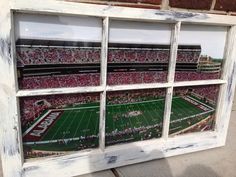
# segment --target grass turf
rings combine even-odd
[[[164,99],[159,99],[157,100],[152,100],[133,103],[107,105],[106,120],[106,133],[123,131],[129,128],[134,128],[151,126],[157,124],[161,125],[163,121],[164,105]],[[99,103],[91,103],[87,104],[65,107],[63,114],[41,139],[41,141],[45,141],[83,137],[95,135],[97,136],[99,131]],[[31,145],[33,149],[57,151],[77,150],[80,144],[84,144],[88,147],[98,147],[98,136],[89,141],[79,140],[70,141],[67,143],[51,143]],[[171,121],[205,112],[180,97],[174,97],[172,105]],[[139,133],[133,133],[120,136],[106,137],[106,145],[110,145],[127,141],[135,141],[157,137],[161,136],[162,127],[160,125],[159,129],[155,128]],[[178,123],[170,124],[170,133],[176,132],[191,126],[187,120]],[[132,117],[123,116],[126,114],[133,111],[138,111],[142,113]],[[207,115],[200,118],[191,120],[191,124],[195,124],[207,116]],[[115,117],[119,117],[118,119],[114,119]]]

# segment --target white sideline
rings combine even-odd
[[[29,128],[23,133],[23,137],[24,136],[32,130],[37,124],[51,112],[53,111],[51,110],[49,110],[39,119]]]
[[[57,110],[55,111],[72,110],[78,110],[92,108],[97,108],[100,106],[92,106],[88,107],[73,108],[59,109],[55,109],[49,110],[38,120],[28,129],[24,132],[23,136],[24,136],[34,128],[41,120],[51,112]],[[175,120],[174,120],[169,123],[174,123],[180,121],[181,121],[194,117],[206,114],[211,112],[215,110],[215,109],[189,96],[185,96],[188,97],[190,99],[191,99],[202,105],[203,105],[210,109],[209,111],[205,112],[190,116]],[[25,142],[24,144],[28,145],[35,144],[41,144],[57,142],[60,140],[79,140],[80,138],[76,137],[78,138],[70,138],[66,139],[52,140],[43,141],[33,142]],[[157,99],[159,100],[154,100],[144,101],[132,103],[126,103],[126,105],[128,105],[144,103],[156,102],[166,100],[164,99]],[[108,107],[119,106],[123,104],[115,104],[111,105],[107,105]],[[176,96],[172,98],[174,99],[179,98],[183,98],[180,96]]]
[[[78,110],[92,108],[97,108],[101,106],[90,106],[88,107],[73,108],[59,109],[51,109],[53,110],[57,110],[55,111],[59,110],[57,111],[66,110]],[[125,103],[125,106],[126,105],[130,105],[144,103],[156,102],[166,100],[164,99],[159,99],[155,100],[143,101],[140,102],[130,103]],[[119,106],[124,105],[124,104],[114,104],[112,105],[107,105],[107,107]],[[182,97],[175,96],[177,97],[173,97],[173,99],[180,98]]]
[[[214,108],[210,107],[211,106],[204,104],[206,103],[203,103],[198,100],[196,100],[196,99],[189,96],[187,96],[188,98],[193,100],[202,105],[203,105],[212,110],[214,110]]]

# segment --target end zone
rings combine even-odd
[[[53,110],[55,111],[50,111],[38,121],[33,125],[24,133],[23,137],[23,141],[25,142],[29,142],[34,141],[32,142],[39,141],[43,135],[45,135],[48,130],[56,121],[62,114],[64,112],[61,110]]]

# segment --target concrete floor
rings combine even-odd
[[[236,131],[236,104],[234,104],[230,122],[229,130],[227,140],[226,146],[224,147],[209,150],[198,152],[172,157],[166,159],[156,160],[148,162],[117,168],[113,172],[110,170],[79,176],[82,177],[236,177],[236,137],[235,139]],[[0,177],[2,176],[2,172],[0,169]]]

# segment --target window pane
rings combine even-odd
[[[137,84],[142,83],[161,83],[167,81],[167,75],[168,63],[170,55],[170,47],[171,25],[167,24],[148,23],[142,22],[138,22],[116,21],[115,20],[110,22],[109,44],[108,57],[108,78],[107,80],[109,85]]]
[[[219,85],[207,85],[209,86],[204,86],[184,87],[174,88],[171,114],[170,129],[169,133],[171,136],[193,132],[199,132],[203,131],[214,130],[215,120],[215,114],[216,104],[218,96],[219,90]]]
[[[19,89],[30,89],[53,88],[87,86],[96,86],[100,84],[100,51],[101,53],[102,20],[97,18],[87,17],[78,17],[62,16],[44,15],[15,14],[16,53],[18,76]]]
[[[20,98],[20,104],[21,120],[23,139],[24,152],[25,158],[32,158],[53,155],[61,155],[70,152],[90,148],[94,148],[98,147],[99,117],[99,93],[91,93],[87,94],[79,94],[57,95],[42,96],[26,97]]]
[[[208,26],[190,25],[182,25],[180,33],[177,60],[176,66],[175,81],[184,81],[199,80],[216,79],[220,79],[222,65],[227,32],[227,27]]]
[[[117,144],[145,140],[154,138],[158,138],[162,136],[162,132],[163,116],[165,101],[165,89],[150,89],[146,90],[140,90],[116,92],[108,92],[107,95],[106,120],[106,146]]]

